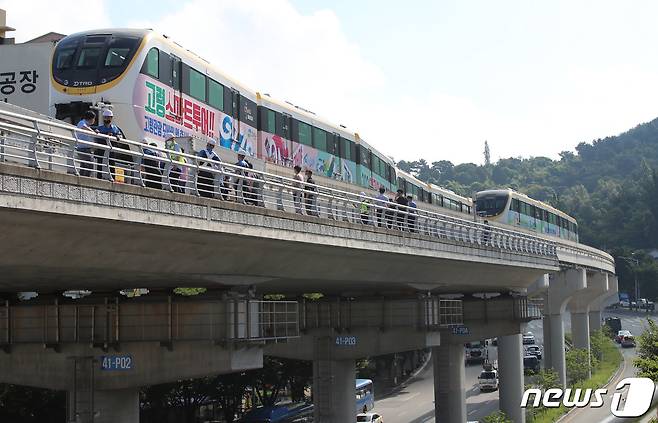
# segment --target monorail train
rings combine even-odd
[[[572,241],[578,242],[578,228],[576,220],[567,214],[556,209],[551,206],[510,189],[490,190],[478,192],[475,199],[477,215],[490,221],[517,227],[537,233],[558,237]]]
[[[128,138],[139,140],[146,138],[163,146],[165,133],[171,132],[190,141],[185,147],[187,152],[197,151],[204,146],[208,138],[216,139],[221,147],[218,152],[225,161],[234,159],[236,151],[243,150],[253,157],[255,168],[277,174],[290,175],[290,167],[297,165],[314,170],[320,184],[355,192],[368,189],[372,195],[382,186],[391,195],[399,189],[414,196],[426,209],[467,218],[473,218],[472,200],[418,179],[396,168],[392,160],[374,148],[357,134],[340,125],[335,125],[300,107],[257,92],[222,73],[207,61],[164,36],[147,29],[109,29],[82,32],[67,36],[58,43],[53,54],[51,70],[51,108],[56,118],[75,123],[86,110],[112,107],[116,121]],[[495,220],[545,234],[578,239],[574,232],[549,222],[545,227],[518,211],[511,211]],[[575,221],[556,209],[553,214],[575,226]],[[507,221],[509,216],[519,216],[517,221]]]

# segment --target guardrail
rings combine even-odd
[[[201,157],[160,148],[126,139],[121,139],[82,130],[63,122],[32,117],[5,110],[0,103],[0,160],[37,168],[176,192],[280,210],[288,212],[408,232],[521,254],[556,258],[558,242],[529,234],[473,221],[379,200],[371,197],[298,181],[293,179]],[[583,250],[583,254],[591,255],[591,251]]]

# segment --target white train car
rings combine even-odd
[[[476,194],[476,209],[477,215],[489,221],[495,222],[529,231],[534,233],[557,237],[578,243],[578,225],[574,218],[559,210],[549,205],[508,188],[506,189],[481,191]]]

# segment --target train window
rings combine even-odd
[[[328,153],[336,156],[340,156],[340,136],[337,134],[332,133],[330,134],[328,133],[327,151]]]
[[[289,116],[276,112],[275,114],[276,134],[285,139],[290,139],[290,121]]]
[[[511,203],[511,211],[517,212],[517,214],[520,210],[520,202],[518,199],[514,198]]]
[[[165,52],[159,51],[158,66],[158,70],[159,80],[169,86],[172,86],[172,82],[171,78],[172,74],[172,60],[170,56]],[[148,56],[146,62],[147,62],[146,66],[148,67]],[[146,70],[143,72],[147,73]]]
[[[298,134],[297,141],[300,143],[308,146],[312,146],[312,130],[310,125],[300,121],[298,121]]]
[[[76,49],[74,46],[70,48],[64,48],[58,51],[55,61],[55,69],[60,70],[68,69],[72,67],[75,53]]]
[[[121,67],[124,63],[129,54],[131,49],[127,47],[110,47],[106,55],[104,66],[107,67]],[[158,68],[157,63],[158,53],[156,48],[155,54],[154,52],[156,62],[155,69],[158,73]],[[149,55],[151,55],[151,51],[149,51]],[[158,78],[156,73],[155,78]],[[147,55],[147,61],[149,59]]]
[[[361,165],[367,167],[365,168],[371,169],[371,162],[370,151],[368,150],[363,146],[359,146],[359,161]]]
[[[348,139],[341,137],[340,140],[341,147],[340,150],[340,157],[346,160],[354,161],[351,155],[350,141]]]
[[[77,65],[77,69],[92,69],[97,67],[98,62],[101,52],[101,47],[86,47],[81,50],[78,58]]]
[[[318,150],[326,152],[327,150],[327,134],[324,130],[314,127],[313,128],[313,146]]]
[[[239,117],[240,122],[251,126],[255,128],[257,125],[256,118],[257,108],[257,104],[243,96],[240,96],[239,99],[240,102]]]
[[[222,111],[224,107],[224,89],[223,85],[209,78],[208,81],[208,104],[212,107],[218,110]]]
[[[233,94],[232,90],[227,87],[225,87],[224,92],[224,107],[223,112],[229,116],[233,116]]]
[[[378,175],[379,175],[380,171],[380,164],[381,162],[379,158],[374,154],[372,154],[371,159],[371,163],[372,167],[371,168],[374,173]]]
[[[196,99],[205,102],[206,100],[206,77],[201,73],[193,68],[189,68],[189,72],[188,87],[186,93]]]
[[[276,114],[274,111],[270,110],[266,110],[266,119],[263,123],[265,124],[265,129],[266,131],[271,133],[275,133],[276,129]]]

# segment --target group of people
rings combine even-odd
[[[257,206],[264,206],[257,174],[248,171],[254,167],[247,159],[245,151],[239,150],[234,169],[230,174],[225,171],[220,156],[215,152],[216,140],[208,139],[205,148],[197,153],[199,168],[197,186],[200,195],[207,198],[233,199]],[[164,134],[165,144],[164,152],[158,149],[156,143],[143,139],[143,156],[138,164],[130,155],[111,152],[108,159],[111,173],[115,177],[131,168],[135,173],[139,172],[144,183],[148,188],[162,189],[166,186],[163,178],[167,176],[171,188],[174,192],[186,193],[188,176],[188,163],[184,149],[177,141],[174,133],[170,132]],[[371,222],[380,227],[393,228],[415,232],[417,207],[412,195],[405,195],[402,189],[398,189],[394,198],[389,198],[384,187],[380,187],[378,195],[372,205],[364,192],[360,192],[362,200],[358,207],[362,223],[370,224],[370,208],[375,206],[376,221]],[[293,177],[293,202],[296,213],[312,216],[320,216],[316,202],[317,189],[311,169],[305,169],[302,176],[302,166],[295,165]],[[93,147],[92,143],[107,145],[108,138],[94,136],[81,132],[77,136],[82,143],[77,146],[78,159],[81,164],[80,175],[90,177],[95,169],[97,178],[103,178],[105,156],[107,149]],[[76,126],[80,129],[110,136],[111,146],[128,150],[130,146],[120,141],[120,137],[126,138],[120,128],[113,123],[113,112],[107,108],[101,114],[104,124],[95,126],[96,116],[94,112],[87,110]]]
[[[188,177],[188,160],[185,155],[185,150],[178,142],[173,132],[164,133],[165,151],[157,150],[157,144],[144,138],[143,156],[137,164],[131,154],[109,153],[109,162],[110,172],[116,181],[117,176],[123,177],[125,172],[132,172],[134,182],[139,179],[135,176],[140,175],[146,186],[150,188],[162,189],[166,186],[163,178],[167,177],[173,192],[186,193]],[[197,153],[200,170],[198,174],[197,187],[201,196],[208,198],[220,197],[225,200],[233,199],[242,200],[248,204],[263,206],[260,194],[260,185],[257,175],[249,172],[253,167],[243,150],[239,150],[235,170],[229,175],[223,167],[221,157],[214,151],[216,141],[209,138],[205,148]],[[76,148],[80,167],[80,176],[91,177],[95,171],[97,177],[102,179],[104,171],[104,160],[107,148],[94,148],[93,144],[108,145],[106,137],[96,137],[80,131],[76,137],[81,141]],[[107,109],[102,112],[103,124],[95,127],[96,115],[92,110],[86,111],[77,125],[79,129],[110,136],[110,142],[113,147],[129,150],[130,146],[120,141],[120,137],[126,138],[120,128],[113,123],[113,112]]]
[[[303,214],[302,207],[302,197],[306,214],[312,216],[319,216],[319,214],[315,200],[317,189],[313,176],[312,170],[308,169],[304,170],[305,178],[301,175],[302,168],[298,165],[294,165],[293,184],[293,201],[296,213]]]
[[[412,195],[406,195],[402,189],[398,189],[394,198],[388,198],[385,187],[379,187],[379,193],[374,202],[376,213],[376,221],[372,223],[379,227],[386,227],[390,229],[408,230],[411,232],[416,232],[416,225],[417,205]],[[365,224],[370,224],[370,209],[371,205],[368,199],[363,198],[360,207],[361,221]],[[363,191],[360,196],[365,197],[365,193]]]
[[[80,175],[90,177],[95,170],[97,178],[103,179],[103,162],[106,149],[96,148],[88,144],[93,143],[108,146],[108,138],[104,137],[96,137],[83,133],[77,133],[78,140],[85,142],[77,146],[78,157],[81,164]],[[130,149],[125,143],[121,143],[119,137],[125,137],[121,129],[113,123],[113,114],[112,110],[106,109],[100,114],[104,123],[96,126],[96,114],[90,110],[84,113],[82,119],[78,122],[77,127],[87,131],[109,136],[110,144],[115,148]],[[117,175],[117,162],[126,161],[132,161],[131,157],[117,152],[112,152],[109,156],[110,171],[113,175]]]

